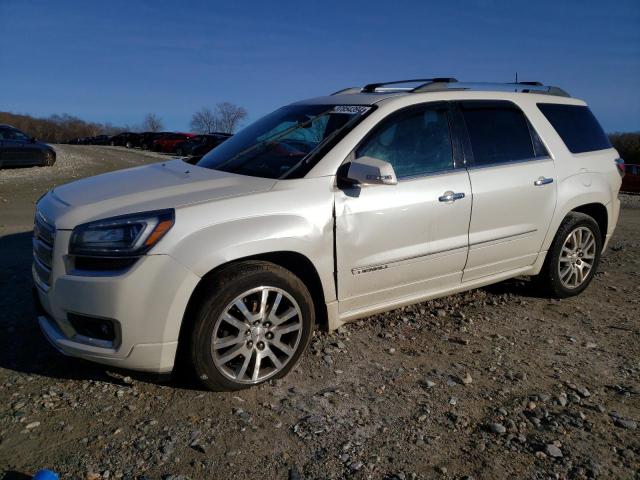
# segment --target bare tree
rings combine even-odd
[[[198,133],[205,134],[210,133],[208,132],[216,131],[217,127],[217,119],[214,113],[210,109],[206,108],[202,108],[201,110],[193,114],[190,124],[191,130]]]
[[[225,133],[233,133],[246,118],[248,114],[244,108],[228,102],[224,102],[216,104],[215,116],[217,121],[216,130]]]
[[[162,130],[164,126],[162,121],[159,116],[153,113],[150,113],[145,116],[142,127],[146,131],[157,132]]]

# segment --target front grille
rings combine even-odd
[[[47,290],[50,284],[53,252],[55,237],[55,227],[46,222],[46,221],[39,212],[36,212],[34,223],[33,252],[34,260],[34,268],[36,275],[36,282],[39,287]]]

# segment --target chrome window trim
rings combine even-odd
[[[454,167],[452,168],[439,170],[432,172],[396,177],[398,182],[403,181],[408,181],[420,179],[433,176],[438,176],[456,172],[464,169],[464,167]]]
[[[470,170],[503,166],[516,165],[526,163],[530,163],[548,160],[555,161],[551,156],[546,156],[544,157],[537,157],[518,160],[509,161],[505,162],[496,162],[488,164],[484,164],[480,165],[474,163],[466,166],[466,170]]]

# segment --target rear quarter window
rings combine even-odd
[[[610,141],[595,117],[587,106],[539,103],[537,106],[558,133],[570,152],[575,153],[580,153],[608,149],[612,147]]]

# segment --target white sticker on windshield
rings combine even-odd
[[[356,114],[363,114],[371,108],[369,106],[353,105],[337,105],[333,108],[332,113]]]

